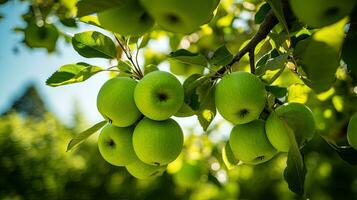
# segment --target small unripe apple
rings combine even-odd
[[[175,114],[181,107],[183,103],[184,99],[184,92],[183,87],[177,78],[173,75],[167,72],[159,71],[155,71],[146,75],[138,84],[135,89],[134,96],[136,105],[141,112],[147,117],[154,120],[165,120],[169,118]]]
[[[265,122],[262,120],[255,120],[246,124],[236,125],[232,130],[230,136],[229,143],[233,153],[236,158],[244,163],[249,164],[259,164],[267,161],[274,157],[277,153],[277,150],[272,146],[267,137],[265,131]]]
[[[133,148],[132,141],[132,137],[134,129],[133,127],[127,127],[123,128],[114,126],[108,123],[102,130],[99,136],[98,141],[98,147],[101,154],[104,159],[109,163],[116,166],[124,166],[134,162],[136,156]]]
[[[137,82],[132,79],[125,77],[117,77],[109,80],[102,86],[98,94],[97,99],[97,106],[98,110],[104,118],[112,122],[113,125],[120,127],[126,127],[131,125],[135,123],[139,118],[142,115],[136,106],[134,99],[134,90],[136,86]]]
[[[265,100],[266,93],[264,85],[259,78],[252,74],[247,72],[235,72],[228,75],[225,75],[216,87],[215,98],[217,109],[222,116],[227,120],[234,124],[242,124],[247,123],[259,118],[260,115],[263,110],[265,105],[266,99]]]
[[[133,144],[135,152],[139,159],[145,163],[153,165],[165,165],[175,160],[182,151],[183,143],[183,133],[178,123],[172,119],[170,119],[163,121],[156,121],[146,118],[144,118],[139,122],[135,128],[133,136]]]
[[[293,12],[298,18],[300,20],[308,25],[313,27],[318,28],[332,24],[336,22],[349,15],[353,9],[356,2],[356,0],[289,0]]]
[[[357,113],[355,113],[351,118],[348,125],[347,136],[348,142],[353,148],[357,150]]]
[[[135,160],[130,164],[126,166],[127,171],[133,176],[138,179],[146,179],[148,178],[162,175],[166,169],[166,166],[156,166],[147,164],[141,161],[139,158],[135,157]]]
[[[58,39],[59,35],[57,28],[52,24],[47,24],[47,23],[41,26],[38,25],[34,22],[28,24],[24,31],[24,37],[25,35],[24,41],[29,47],[36,48],[45,48],[50,52],[54,51],[56,46],[56,43]]]
[[[297,142],[299,146],[303,145],[310,140],[311,140],[314,135],[315,131],[315,121],[312,112],[308,107],[303,104],[297,103],[289,103],[279,107],[273,112],[269,116],[266,122],[266,130],[267,136],[271,144],[278,150],[282,152],[288,152],[290,147],[290,142],[288,128],[290,128],[294,133]],[[286,124],[288,127],[287,129]]]
[[[208,21],[212,17],[213,8],[216,4],[215,0],[139,0],[142,4],[147,10],[151,16],[155,19],[159,26],[166,30],[173,32],[179,33],[183,33],[187,34],[197,30],[202,25]]]
[[[122,1],[120,5],[104,11],[98,13],[97,15],[101,26],[106,29],[120,34],[125,36],[128,35],[141,35],[146,32],[149,31],[154,24],[154,21],[142,7],[137,0],[125,0],[127,1]]]
[[[175,183],[182,187],[186,187],[188,188],[195,187],[199,182],[201,179],[203,175],[204,169],[204,167],[201,161],[197,160],[184,161],[181,167],[173,176]]]

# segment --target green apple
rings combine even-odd
[[[193,74],[202,74],[204,70],[204,68],[203,66],[195,65],[191,65],[179,62],[174,60],[171,60],[169,61],[170,65],[170,70],[173,74],[178,75],[185,76],[189,76]]]
[[[204,167],[201,161],[197,160],[192,160],[188,161],[184,161],[180,169],[173,176],[173,178],[176,184],[182,187],[187,187],[189,188],[194,187],[199,183],[201,179],[204,174]]]
[[[112,122],[113,125],[120,127],[126,127],[131,125],[135,123],[139,118],[141,114],[135,104],[134,97],[134,91],[137,84],[135,80],[125,77],[117,77],[109,80],[102,86],[98,94],[97,99],[97,107],[102,116],[106,119]]]
[[[133,127],[127,127],[123,128],[114,126],[108,123],[102,130],[98,138],[98,147],[101,154],[104,159],[109,163],[116,166],[124,166],[134,162],[136,156],[133,148],[132,141],[132,137],[134,129]]]
[[[120,5],[104,11],[100,12],[97,14],[100,25],[107,30],[115,32],[125,36],[128,35],[141,35],[146,32],[150,30],[154,24],[153,19],[149,15],[142,7],[137,0],[125,0]]]
[[[277,150],[272,146],[267,137],[265,131],[265,122],[262,120],[255,120],[246,124],[236,125],[232,130],[230,136],[229,142],[230,146],[235,158],[247,164],[259,164],[267,161],[274,157],[277,153]]]
[[[54,51],[56,46],[56,43],[58,39],[59,35],[57,28],[52,24],[47,24],[47,23],[41,26],[39,26],[34,22],[31,23],[30,22],[26,28],[25,27],[24,34],[25,38],[24,39],[25,43],[30,47],[35,48],[45,48],[50,52]]]
[[[270,114],[266,122],[266,130],[267,136],[271,144],[278,150],[282,152],[288,152],[290,147],[290,142],[288,132],[286,125],[294,132],[298,145],[301,146],[312,139],[314,135],[315,131],[315,122],[314,117],[312,111],[308,107],[303,104],[297,103],[289,103],[283,105],[279,107],[274,111]]]
[[[175,160],[178,156],[182,150],[183,144],[183,133],[178,123],[174,120],[170,119],[163,121],[155,121],[147,118],[143,118],[137,125],[134,131],[133,138],[133,144],[135,152],[139,159],[145,163],[153,165],[165,165]]]
[[[185,34],[193,32],[199,29],[199,27],[209,20],[212,16],[213,8],[215,4],[215,0],[139,0],[142,4],[147,10],[149,13],[162,28],[169,31],[179,33],[185,33]]]
[[[229,142],[227,142],[224,146],[222,150],[222,159],[226,166],[229,170],[233,169],[238,163],[239,162],[235,157],[232,150],[230,144],[229,146]]]
[[[300,20],[308,25],[313,27],[318,28],[332,24],[340,20],[351,13],[357,0],[289,0],[293,12],[298,18]]]
[[[165,120],[169,118],[177,112],[181,107],[183,103],[184,99],[184,92],[183,87],[178,79],[173,75],[167,72],[159,71],[155,71],[146,75],[138,84],[135,89],[134,96],[135,102],[140,111],[147,117],[154,120]]]
[[[166,170],[166,166],[156,166],[147,164],[143,162],[138,158],[135,155],[135,159],[131,164],[127,165],[126,166],[127,171],[133,176],[138,179],[146,179],[152,177],[158,176],[164,174],[162,173]]]
[[[347,136],[348,142],[353,148],[357,150],[357,113],[355,113],[351,118],[348,125]]]
[[[263,110],[265,105],[266,99],[265,100],[266,93],[264,85],[259,78],[252,74],[247,72],[235,72],[228,75],[225,75],[221,81],[217,85],[215,93],[215,100],[217,109],[222,116],[227,120],[235,124],[242,124],[250,122],[258,118]]]

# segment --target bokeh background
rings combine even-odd
[[[101,86],[112,74],[101,73],[82,83],[53,88],[45,85],[46,79],[62,65],[82,61],[101,66],[110,66],[107,61],[99,59],[86,59],[77,54],[63,36],[57,42],[56,51],[50,53],[45,49],[33,49],[24,45],[22,31],[14,31],[15,27],[27,27],[21,15],[29,11],[29,3],[25,1],[10,1],[0,6],[0,13],[3,17],[0,21],[0,199],[8,200],[37,199],[193,199],[201,200],[210,199],[292,199],[296,198],[283,179],[283,172],[286,165],[286,154],[280,154],[270,161],[258,166],[240,165],[231,170],[227,169],[222,160],[221,153],[231,127],[218,115],[206,134],[199,126],[196,118],[177,119],[184,129],[185,135],[185,148],[179,158],[169,166],[167,171],[162,176],[144,180],[138,180],[129,175],[124,168],[111,166],[101,158],[96,144],[97,135],[92,136],[78,148],[70,152],[66,152],[67,144],[72,137],[102,119],[96,108],[96,96]],[[357,168],[343,161],[317,134],[311,143],[304,147],[305,159],[308,171],[306,183],[307,198],[320,200],[357,199]],[[254,23],[254,13],[263,1],[225,1],[225,13],[214,24],[222,30],[220,34],[225,40],[214,40],[204,29],[198,42],[192,42],[191,38],[182,39],[180,45],[200,50],[217,48],[220,42],[230,42],[230,51],[235,52],[256,30]],[[338,93],[332,92],[319,96],[312,94],[307,88],[298,88],[300,92],[290,99],[314,106],[319,129],[318,134],[331,136],[339,142],[344,143],[345,113],[351,112],[350,108],[356,100],[346,100],[343,92]],[[157,36],[140,55],[140,63],[151,62],[158,64],[160,69],[169,71],[169,64],[164,58],[155,58],[153,52],[157,54],[166,54],[171,51],[168,37]],[[66,36],[86,30],[100,30],[92,26],[79,22],[75,28],[65,26],[50,18]],[[297,84],[295,78],[287,72],[277,83],[282,85]],[[343,87],[346,82],[342,69],[337,87]],[[246,68],[248,63],[246,58],[237,68]]]

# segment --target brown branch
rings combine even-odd
[[[270,10],[259,28],[257,32],[246,46],[245,46],[235,55],[230,63],[219,70],[217,72],[218,76],[225,73],[227,69],[231,68],[233,64],[240,61],[241,58],[248,53],[253,51],[251,58],[254,57],[254,50],[257,45],[263,40],[264,40],[273,28],[278,24],[278,20],[274,14],[273,10]],[[255,70],[256,69],[252,70],[255,71]]]
[[[255,56],[254,51],[255,53],[255,47],[253,48],[249,51],[250,68],[251,73],[254,74],[255,74]]]

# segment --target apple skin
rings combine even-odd
[[[135,102],[139,110],[147,117],[154,120],[165,120],[169,118],[175,114],[181,107],[183,103],[184,99],[184,91],[183,87],[177,78],[173,75],[167,72],[159,71],[155,71],[146,75],[137,85],[135,89],[134,96]]]
[[[277,150],[271,145],[266,135],[265,130],[265,122],[262,120],[255,120],[246,124],[236,125],[232,130],[230,136],[229,142],[230,146],[235,158],[243,162],[243,163],[256,165],[257,164],[263,163],[273,158],[277,154]]]
[[[351,13],[357,0],[289,0],[293,12],[298,18],[300,20],[310,26],[316,28],[320,28],[334,23],[340,20]]]
[[[348,143],[355,149],[357,150],[357,113],[355,113],[351,118],[348,125],[347,134]]]
[[[136,35],[141,35],[149,31],[154,25],[154,21],[149,15],[142,7],[137,0],[128,0],[123,2],[120,6],[114,7],[112,9],[106,10],[97,14],[100,25],[107,30],[112,31],[124,36],[131,35],[138,36]]]
[[[124,166],[134,162],[136,155],[132,143],[132,137],[134,129],[133,127],[127,127],[123,128],[114,126],[108,123],[102,130],[98,138],[98,147],[101,154],[104,159],[109,163],[116,166]]]
[[[127,77],[117,77],[109,80],[102,86],[98,94],[97,99],[97,107],[102,116],[106,119],[112,122],[113,125],[120,127],[126,127],[131,125],[135,123],[139,118],[141,114],[135,104],[134,97],[134,92],[137,82]]]
[[[153,165],[165,165],[175,160],[182,151],[183,143],[183,133],[178,123],[174,120],[170,119],[163,121],[155,121],[147,118],[143,118],[137,125],[134,131],[133,138],[133,144],[135,152],[139,159],[145,163]]]
[[[45,48],[50,52],[54,51],[56,46],[56,43],[58,39],[59,35],[57,28],[52,24],[44,24],[43,26],[39,26],[34,22],[30,22],[24,31],[24,37],[25,35],[24,41],[29,47],[36,48]]]
[[[215,0],[140,0],[141,4],[146,8],[149,13],[155,20],[159,26],[168,31],[187,34],[198,30],[200,26],[207,22],[211,17],[213,12],[212,8],[215,4]]]
[[[241,124],[248,123],[258,118],[264,108],[266,100],[266,93],[264,85],[259,78],[252,74],[247,72],[235,72],[224,76],[222,80],[217,85],[215,93],[215,100],[217,109],[222,116],[227,120],[234,124]]]
[[[138,179],[145,179],[153,177],[162,175],[164,171],[165,171],[167,166],[156,166],[147,164],[143,162],[138,158],[135,155],[135,158],[133,162],[131,164],[127,165],[126,166],[127,171],[133,176]]]
[[[284,152],[288,152],[290,147],[290,142],[288,134],[288,131],[285,126],[284,122],[293,130],[298,144],[300,147],[313,138],[315,131],[315,122],[314,117],[312,111],[308,107],[303,104],[297,103],[289,103],[283,105],[279,107],[273,112],[269,116],[266,122],[266,130],[267,136],[271,144],[279,151]]]

